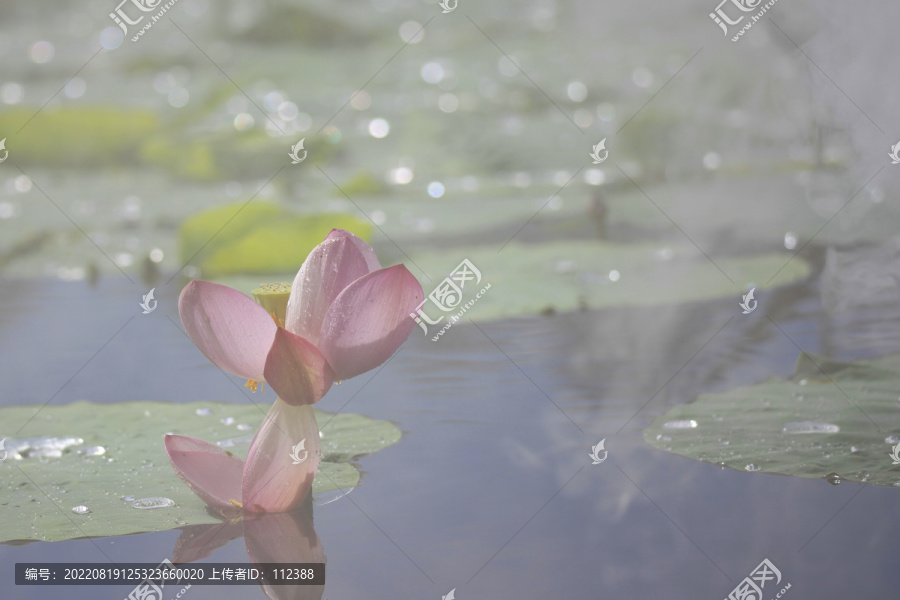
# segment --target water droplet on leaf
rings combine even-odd
[[[806,421],[804,422],[796,422],[788,423],[783,426],[782,432],[790,434],[816,434],[820,433],[829,434],[838,433],[840,430],[839,426],[832,424]]]
[[[696,428],[698,424],[695,420],[678,420],[674,421],[667,422],[662,426],[667,429],[691,429]]]
[[[132,502],[132,507],[139,509],[152,509],[170,507],[175,505],[174,501],[168,498],[162,497],[152,497],[139,499]]]

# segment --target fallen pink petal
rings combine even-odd
[[[165,449],[175,472],[191,489],[197,495],[215,509],[220,510],[233,509],[240,506],[241,490],[241,480],[244,470],[244,462],[216,445],[196,438],[178,435],[166,435],[165,440]]]

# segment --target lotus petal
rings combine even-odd
[[[375,271],[353,282],[335,299],[325,316],[318,346],[333,369],[338,380],[348,379],[377,367],[390,358],[403,342],[407,339],[415,324],[409,315],[414,312],[424,295],[421,285],[403,264]]]
[[[354,281],[370,272],[369,262],[374,255],[368,248],[371,258],[367,256],[354,241],[352,234],[340,235],[334,232],[313,250],[304,262],[294,280],[288,302],[285,326],[289,331],[318,345],[322,322],[329,307],[335,298]]]
[[[225,371],[249,379],[259,381],[263,380],[267,355],[274,339],[277,326],[265,310],[251,298],[229,287],[209,282],[195,280],[190,282],[182,291],[179,300],[179,311],[186,331],[194,343],[209,360]]]
[[[369,272],[382,268],[378,259],[370,245],[354,234],[345,230],[335,228],[327,235],[325,240],[339,238],[347,238],[354,244],[366,260]]]
[[[242,496],[244,510],[250,512],[284,512],[292,510],[301,504],[310,491],[320,458],[319,432],[312,407],[308,405],[292,406],[277,398],[256,434],[251,445],[243,473]],[[295,454],[303,460],[297,465],[292,457],[294,447],[303,442],[304,449]]]
[[[283,328],[278,328],[266,362],[264,375],[265,379],[282,400],[290,405],[312,404],[322,398],[330,388],[334,380],[334,373],[324,357],[315,346],[305,339],[290,332]]]
[[[165,448],[174,470],[193,492],[213,508],[231,510],[236,508],[232,501],[240,501],[242,474],[244,470],[244,462],[218,446],[209,442],[191,437],[171,434],[165,436]]]

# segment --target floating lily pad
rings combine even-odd
[[[365,240],[370,236],[371,225],[351,215],[335,214],[299,215],[275,204],[259,202],[250,204],[236,203],[218,207],[197,214],[185,220],[180,230],[181,259],[200,268],[203,276],[237,273],[274,273],[297,270],[311,250],[322,241],[333,228],[347,229]]]
[[[24,109],[15,109],[0,113],[0,131],[11,132],[22,130],[21,134],[10,136],[6,145],[10,153],[18,161],[65,166],[86,166],[95,167],[99,164],[136,163],[139,146],[146,137],[159,129],[160,122],[152,111],[98,107],[63,108],[41,112],[38,118],[34,118],[40,107]]]
[[[160,167],[180,177],[197,180],[213,180],[225,177],[237,179],[253,177],[279,163],[290,164],[289,152],[293,143],[299,142],[300,137],[289,143],[276,139],[258,130],[239,132],[215,132],[177,131],[174,122],[167,131],[149,138],[140,146],[140,157],[142,162]],[[311,135],[304,138],[310,161],[319,164],[326,164],[337,154],[337,146],[325,137]]]
[[[844,362],[803,354],[798,362],[796,373],[788,379],[772,377],[760,383],[721,393],[702,395],[693,403],[675,406],[644,430],[644,439],[653,446],[680,455],[743,470],[783,474],[809,478],[827,477],[890,486],[900,486],[900,465],[894,465],[891,456],[893,446],[900,442],[900,385],[900,354],[875,359]]]
[[[245,457],[252,436],[264,416],[265,407],[204,402],[181,404],[146,402],[99,404],[82,401],[62,406],[48,406],[39,411],[16,438],[8,437],[4,443],[6,460],[0,465],[0,483],[5,491],[0,503],[4,517],[0,523],[0,542],[57,541],[88,536],[113,536],[221,521],[176,476],[164,451],[163,435],[170,432],[215,441],[237,456]],[[313,487],[314,494],[357,486],[360,472],[348,461],[398,442],[402,434],[394,424],[354,414],[331,414],[316,410],[316,417],[322,432],[321,448],[323,456]],[[38,410],[37,406],[0,407],[0,420],[6,428],[18,428]],[[134,508],[133,502],[144,499],[143,504],[160,508]]]
[[[455,269],[464,258],[468,258],[482,274],[482,282],[469,281],[463,295],[464,302],[473,299],[478,290],[490,283],[491,287],[469,310],[465,316],[480,320],[532,314],[548,311],[569,311],[584,308],[604,308],[614,306],[650,306],[733,297],[737,301],[748,285],[754,285],[759,289],[772,288],[805,279],[809,273],[809,265],[798,259],[791,261],[788,253],[772,253],[743,257],[717,258],[715,263],[737,283],[733,283],[694,246],[686,244],[618,244],[595,241],[573,241],[538,244],[511,243],[498,252],[497,247],[451,250],[425,255],[413,255],[413,261],[433,279],[419,278],[427,294]],[[423,309],[432,318],[439,316],[440,312],[427,304]],[[420,271],[410,264],[410,269],[418,275]],[[767,281],[786,264],[774,279]]]

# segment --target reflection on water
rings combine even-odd
[[[291,513],[260,515],[248,515],[220,524],[189,526],[182,529],[172,553],[172,562],[177,564],[193,562],[207,558],[217,549],[243,536],[249,563],[256,565],[266,563],[327,563],[323,547],[314,527],[312,516],[307,507]],[[271,585],[267,584],[260,586],[266,597],[272,600],[321,600],[324,590],[324,585]]]

